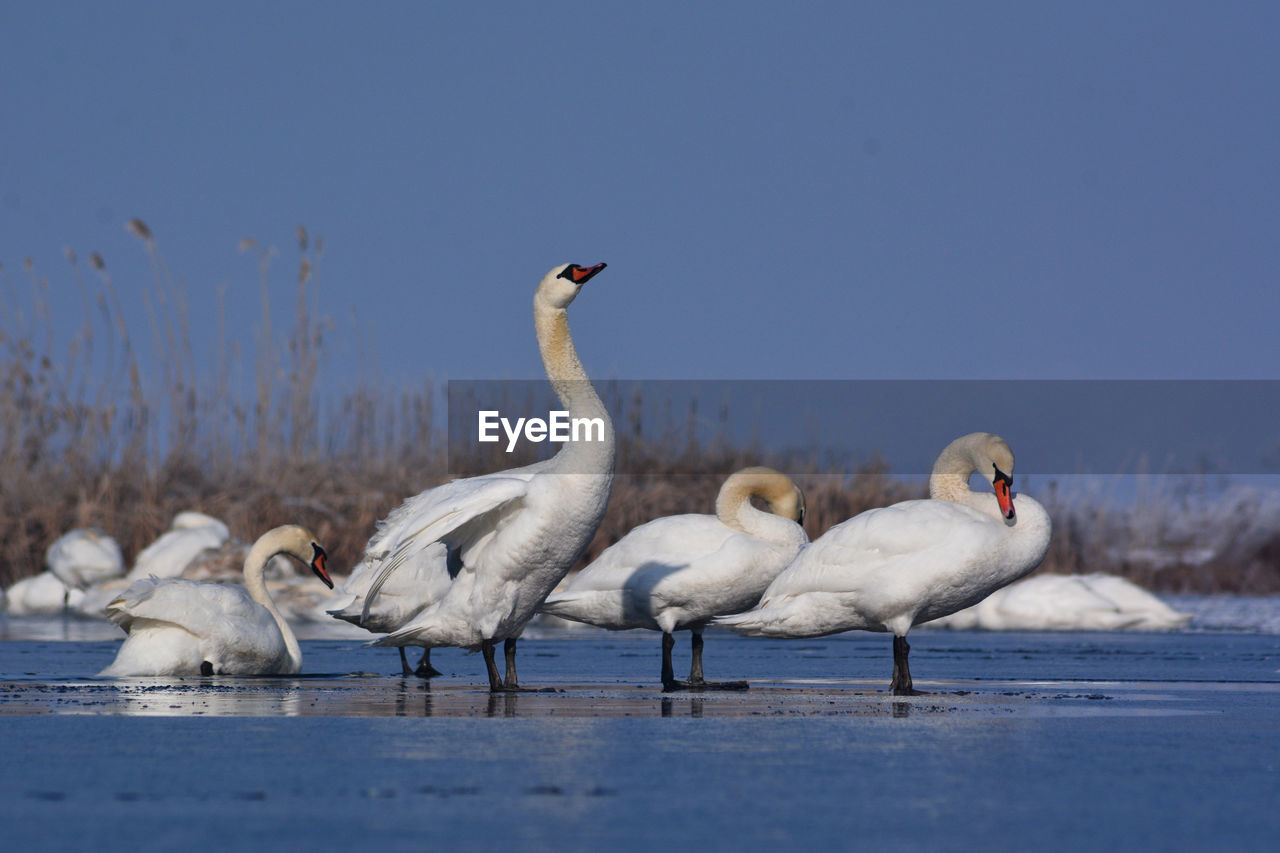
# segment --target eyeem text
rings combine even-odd
[[[547,440],[554,442],[581,441],[605,441],[605,425],[602,418],[570,418],[568,411],[556,410],[549,412],[549,419],[533,418],[517,418],[514,424],[495,410],[480,410],[478,414],[478,441],[487,443],[498,442],[502,437],[496,432],[500,425],[507,438],[506,452],[512,452],[522,433],[526,440],[537,443]]]

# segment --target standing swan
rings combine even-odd
[[[545,613],[614,630],[642,628],[663,631],[661,677],[664,691],[713,688],[746,689],[747,682],[706,683],[702,670],[703,627],[715,616],[737,613],[754,606],[770,582],[792,561],[809,539],[802,528],[805,501],[800,490],[787,476],[767,467],[750,467],[732,474],[723,484],[716,500],[716,515],[687,514],[657,519],[635,528],[580,572],[564,592],[551,595],[541,610]],[[692,634],[692,662],[688,683],[675,680],[671,656],[674,631],[689,628]],[[756,509],[749,501],[754,495],[768,502],[773,514]]]
[[[326,552],[309,531],[293,524],[269,530],[252,546],[244,562],[245,586],[199,582],[176,578],[139,580],[106,606],[106,615],[128,633],[113,663],[98,675],[115,676],[292,674],[301,671],[301,654],[296,638],[269,595],[264,578],[265,567],[273,556],[283,553],[305,562],[330,589],[333,585],[325,567]]]
[[[974,605],[992,592],[1028,574],[1041,562],[1049,546],[1051,523],[1043,507],[1026,495],[1012,496],[1013,453],[1004,439],[989,433],[972,433],[949,443],[935,462],[930,479],[930,499],[909,501],[867,511],[833,527],[801,552],[766,590],[757,609],[715,621],[744,635],[771,637],[815,637],[856,629],[894,633],[894,669],[891,687],[895,695],[914,694],[908,663],[907,633],[911,627]],[[992,483],[995,495],[970,491],[968,478],[976,470]]]
[[[406,623],[374,645],[454,646],[483,651],[491,692],[519,690],[515,661],[517,636],[589,543],[603,517],[612,484],[614,460],[614,432],[608,412],[592,386],[573,346],[566,311],[584,284],[606,267],[602,262],[594,266],[561,265],[546,273],[534,296],[534,324],[544,368],[556,394],[574,422],[583,419],[590,425],[581,440],[568,441],[553,458],[529,466],[452,482],[419,494],[394,511],[369,543],[362,563],[376,564],[376,576],[363,598],[363,617],[367,619],[385,582],[400,565],[435,574],[429,586],[440,595]],[[500,678],[495,661],[495,642],[504,641],[506,678]]]

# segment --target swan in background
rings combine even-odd
[[[76,609],[85,597],[85,591],[78,589],[70,589],[49,570],[13,583],[7,590],[7,613],[17,616],[58,614],[69,608]]]
[[[274,555],[285,554],[306,563],[327,586],[333,585],[325,567],[326,552],[307,529],[293,524],[272,529],[259,538],[250,550],[244,565],[245,586],[197,582],[176,578],[139,580],[106,606],[107,616],[128,633],[113,663],[98,675],[113,676],[293,674],[301,670],[301,653],[294,634],[272,600],[263,576],[268,562]]]
[[[1192,618],[1191,614],[1180,613],[1150,593],[1122,577],[1100,573],[1082,575],[1039,574],[997,590],[976,605],[930,622],[925,626],[962,630],[1011,631],[1167,631],[1184,627]]]
[[[913,625],[936,619],[976,604],[992,592],[1028,574],[1041,562],[1050,544],[1051,522],[1042,506],[1026,495],[1012,495],[1013,452],[1001,437],[988,433],[972,433],[949,443],[935,462],[930,479],[930,497],[870,510],[837,525],[806,547],[766,590],[757,609],[717,619],[715,623],[752,637],[815,637],[856,629],[894,633],[894,669],[891,687],[895,695],[914,694],[908,663],[907,633]],[[992,483],[995,495],[971,492],[967,481],[975,470]]]
[[[793,560],[808,540],[803,528],[804,500],[800,489],[786,476],[768,467],[750,467],[732,474],[723,484],[716,500],[716,515],[689,514],[660,518],[633,529],[574,577],[565,591],[551,595],[541,608],[544,613],[613,630],[644,628],[663,632],[661,678],[664,691],[694,688],[745,689],[747,682],[714,683],[704,681],[702,667],[703,628],[713,617],[741,612],[755,605],[771,581]],[[690,628],[692,636],[692,661],[688,682],[675,680],[672,662],[673,631]],[[754,495],[766,501],[773,514],[756,509],[749,500]]]
[[[165,578],[185,576],[197,557],[207,550],[219,548],[231,539],[227,525],[215,518],[195,511],[185,511],[177,514],[171,523],[170,528],[138,554],[132,569],[124,576],[96,582],[86,590],[82,599],[73,607],[80,615],[93,618],[104,618],[106,605],[134,582],[152,577]],[[238,581],[240,573],[238,565],[234,572]],[[242,555],[238,563],[244,562]]]
[[[483,652],[491,692],[519,690],[515,661],[517,638],[542,603],[586,548],[602,520],[612,485],[615,439],[609,413],[593,388],[573,345],[566,310],[586,283],[606,267],[603,263],[588,267],[571,264],[554,267],[541,279],[534,297],[534,325],[544,368],[556,395],[572,419],[585,418],[599,422],[582,440],[566,442],[554,457],[529,466],[451,482],[411,498],[387,518],[369,544],[362,562],[373,564],[376,573],[363,601],[361,625],[369,619],[381,590],[398,567],[409,566],[431,578],[422,588],[443,591],[406,623],[372,644],[384,646],[460,647]],[[495,642],[504,640],[505,678],[499,676],[495,660]]]
[[[230,533],[225,523],[216,518],[195,511],[183,511],[175,516],[168,530],[138,554],[133,567],[126,578],[130,582],[151,577],[164,578],[180,577],[195,557],[205,550],[219,548],[230,539]]]
[[[98,528],[83,528],[70,531],[53,542],[46,551],[45,560],[48,569],[69,589],[84,589],[96,583],[120,576],[124,573],[124,562],[121,550],[116,540]]]

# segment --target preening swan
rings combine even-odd
[[[307,529],[289,524],[267,532],[252,546],[244,564],[245,586],[197,582],[178,578],[138,580],[106,607],[107,616],[128,633],[113,663],[99,674],[105,676],[293,674],[301,670],[301,654],[296,638],[267,591],[263,573],[271,557],[282,553],[306,563],[327,586],[334,586],[325,567],[326,552]]]
[[[1041,562],[1049,546],[1051,523],[1045,510],[1029,496],[1012,494],[1013,453],[1004,439],[990,433],[973,433],[952,441],[936,460],[930,479],[930,499],[908,501],[865,512],[831,528],[800,553],[766,590],[757,609],[715,621],[744,635],[772,637],[814,637],[856,629],[894,633],[894,672],[891,686],[894,694],[913,694],[906,638],[909,628],[976,604],[993,591],[1029,573]],[[995,495],[970,491],[967,479],[976,470],[992,483]]]
[[[452,482],[413,497],[389,516],[369,544],[362,562],[376,566],[376,575],[364,598],[362,618],[367,621],[391,575],[405,565],[427,575],[435,597],[414,617],[374,645],[454,646],[482,650],[492,692],[519,690],[515,663],[516,641],[524,627],[588,545],[603,516],[613,482],[614,434],[609,414],[593,388],[573,346],[566,311],[585,283],[606,267],[603,263],[588,267],[572,264],[555,267],[542,278],[534,297],[534,325],[544,368],[555,392],[571,418],[599,419],[604,430],[567,442],[553,458],[525,467]],[[500,678],[495,661],[495,642],[503,640],[507,672]]]
[[[702,630],[713,617],[741,612],[755,605],[768,584],[794,559],[808,539],[802,527],[804,504],[802,492],[788,477],[770,468],[752,467],[736,472],[724,481],[716,501],[716,515],[687,514],[656,519],[632,530],[577,575],[565,591],[551,595],[541,609],[545,613],[614,630],[642,628],[663,631],[661,678],[664,690],[747,687],[747,682],[714,683],[704,681],[702,667]],[[672,662],[673,632],[688,628],[692,634],[692,662],[688,682],[675,680]],[[768,502],[773,514],[756,509],[749,500],[754,495]]]

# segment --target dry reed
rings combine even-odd
[[[161,364],[143,363],[105,259],[93,252],[87,276],[75,251],[65,253],[83,319],[63,349],[56,349],[49,279],[28,259],[17,283],[0,267],[0,577],[3,586],[40,570],[48,543],[70,528],[96,524],[116,537],[130,560],[183,509],[198,509],[221,518],[244,540],[280,522],[306,523],[331,547],[337,572],[354,564],[379,519],[406,497],[456,474],[494,470],[522,462],[491,445],[463,460],[448,460],[432,382],[397,393],[364,382],[346,393],[321,395],[326,335],[333,325],[317,311],[316,274],[324,244],[298,229],[292,325],[282,336],[273,327],[276,249],[246,239],[239,249],[258,255],[260,331],[248,356],[226,335],[225,288],[220,291],[214,364],[202,377],[193,356],[185,284],[171,273],[150,227],[135,218],[126,227],[142,242],[153,271],[147,298],[149,327]],[[805,491],[811,537],[865,509],[923,495],[923,486],[897,481],[879,459],[849,469],[762,453],[720,437],[700,440],[698,400],[684,414],[672,412],[670,401],[656,401],[665,418],[646,422],[643,391],[605,384],[617,414],[619,471],[617,478],[607,516],[583,559],[588,561],[636,525],[666,514],[711,511],[723,474],[747,465],[770,464],[792,473]],[[1229,507],[1235,528],[1171,499],[1115,511],[1064,498],[1051,485],[1042,497],[1055,521],[1055,537],[1043,571],[1111,571],[1162,591],[1280,592],[1280,534],[1255,503]],[[242,359],[252,363],[252,388],[237,388],[232,380]],[[724,427],[731,415],[722,405],[716,415]]]

